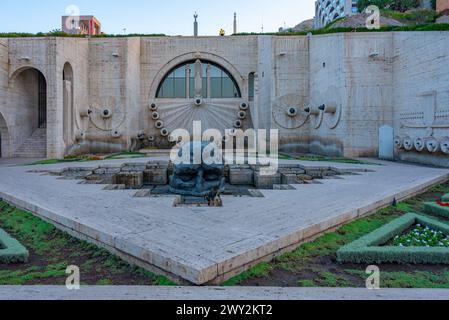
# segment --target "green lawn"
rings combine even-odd
[[[175,285],[172,281],[164,277],[156,275],[143,269],[130,265],[119,258],[96,246],[79,240],[58,230],[50,224],[25,211],[17,209],[4,202],[0,202],[0,227],[23,244],[30,252],[29,262],[25,264],[0,265],[0,285],[38,285],[43,284],[64,285],[66,277],[65,271],[68,266],[75,265],[80,268],[82,284],[101,285],[111,284],[116,285]]]
[[[423,212],[423,201],[432,201],[437,200],[444,194],[449,192],[449,181],[447,183],[437,186],[425,193],[398,204],[396,207],[391,206],[387,208],[380,210],[371,216],[359,219],[340,228],[336,231],[324,235],[312,242],[304,244],[293,251],[285,254],[270,263],[263,263],[227,281],[223,285],[227,286],[238,285],[277,286],[322,287],[364,287],[367,276],[365,272],[367,265],[345,264],[339,264],[336,260],[336,254],[339,248],[375,230],[408,212]],[[379,265],[381,272],[381,286],[387,288],[449,288],[449,266],[417,265],[402,265],[390,264],[388,265]],[[449,223],[449,219],[434,217],[443,222]]]

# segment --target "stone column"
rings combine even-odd
[[[186,66],[186,72],[185,70],[186,74],[186,98],[189,99],[190,97],[190,64],[189,64],[187,65]]]
[[[198,58],[195,63],[195,98],[200,97],[202,97],[202,64],[200,60]]]
[[[211,98],[211,70],[211,66],[209,63],[207,66],[206,76],[207,74],[207,96],[210,100]]]

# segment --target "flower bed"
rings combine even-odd
[[[381,228],[341,248],[337,253],[337,260],[342,263],[375,263],[379,264],[383,263],[422,264],[449,264],[449,247],[444,246],[430,246],[429,244],[418,246],[395,246],[394,242],[400,243],[403,240],[408,241],[406,234],[404,238],[400,236],[415,226],[420,225],[428,229],[433,231],[440,232],[444,240],[449,234],[449,225],[442,223],[431,218],[419,215],[413,213],[409,213],[395,220]],[[393,246],[387,244],[393,240]]]
[[[428,227],[425,227],[419,224],[418,224],[409,232],[405,234],[396,236],[392,243],[394,246],[407,247],[417,247],[421,246],[428,247],[449,247],[449,237],[441,231],[436,231]]]
[[[22,245],[15,239],[14,239],[7,233],[4,230],[0,229],[0,264],[15,263],[23,263],[28,261],[29,254],[27,249]]]

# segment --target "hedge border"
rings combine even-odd
[[[442,202],[449,202],[449,193],[444,195],[442,197]]]
[[[29,253],[27,249],[15,239],[13,238],[7,233],[4,230],[0,229],[0,264],[19,263],[24,263],[28,261]]]
[[[409,213],[401,217],[365,236],[341,248],[337,253],[337,260],[341,263],[356,263],[360,264],[364,263],[371,264],[391,263],[408,264],[449,264],[449,248],[435,247],[409,247],[381,246],[396,236],[401,234],[417,223],[449,235],[449,225],[440,222],[431,218],[413,213]]]
[[[425,213],[432,214],[440,216],[449,218],[449,207],[443,207],[436,203],[432,202],[427,202],[425,203],[424,204],[424,209]]]

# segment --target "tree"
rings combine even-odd
[[[389,9],[403,12],[408,10],[412,8],[415,8],[419,6],[419,0],[358,0],[357,6],[359,10],[359,12],[363,12],[367,7],[371,5],[375,5],[381,9]]]
[[[392,9],[396,11],[404,12],[410,9],[415,8],[419,6],[419,1],[417,0],[394,0],[392,5],[391,8]]]
[[[389,8],[393,3],[396,0],[358,0],[357,5],[359,12],[363,12],[368,6],[373,5],[374,5],[380,8],[381,9]]]

